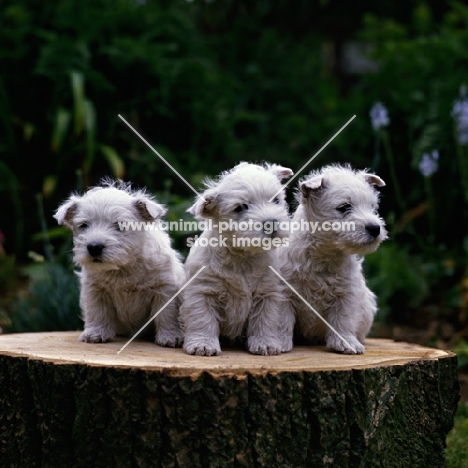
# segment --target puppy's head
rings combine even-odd
[[[165,213],[165,209],[144,191],[133,191],[129,185],[120,181],[115,181],[104,180],[100,185],[91,189],[82,196],[74,194],[59,207],[54,216],[59,223],[73,230],[74,250],[74,261],[82,267],[97,271],[118,269],[130,264],[136,260],[142,248],[146,231],[141,224],[154,222]],[[139,223],[140,229],[123,228],[125,223]]]
[[[267,242],[263,239],[281,238],[287,235],[287,226],[279,226],[288,222],[288,212],[281,181],[293,174],[292,170],[281,166],[270,164],[258,165],[244,162],[239,164],[229,171],[222,173],[217,180],[208,180],[205,184],[207,188],[188,211],[197,218],[212,219],[214,226],[218,226],[220,234],[231,241],[235,238],[246,239],[243,244],[245,249],[264,249]],[[242,243],[238,242],[236,247],[242,247]]]
[[[379,194],[375,188],[385,186],[384,181],[376,175],[363,171],[354,170],[347,166],[331,165],[314,172],[301,181],[299,185],[298,199],[304,208],[307,220],[318,222],[316,231],[313,235],[319,236],[322,243],[326,244],[340,251],[356,254],[365,254],[376,250],[380,243],[388,237],[384,222],[378,214]]]

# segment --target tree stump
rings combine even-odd
[[[253,356],[242,350],[226,350],[218,357],[190,357],[181,350],[162,348],[148,342],[133,342],[118,356],[124,338],[105,344],[86,344],[77,341],[77,331],[0,335],[0,466],[24,468],[45,467],[57,468],[170,467],[278,467],[282,468],[317,467],[443,467],[446,435],[452,427],[459,394],[456,356],[449,352],[386,340],[368,339],[365,355],[354,356],[334,354],[322,347],[297,347],[290,353],[271,357]]]

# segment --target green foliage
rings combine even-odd
[[[0,255],[0,294],[5,292],[9,290],[13,281],[15,274],[15,260],[14,256]]]
[[[452,350],[456,355],[457,353],[458,360],[458,364],[459,368],[463,369],[467,367],[468,367],[468,342],[464,339],[460,339],[452,349]]]
[[[445,188],[438,191],[434,206],[430,207],[439,221],[436,234],[438,242],[454,241],[449,223],[443,222],[457,210],[464,218],[461,222],[466,224],[467,220],[463,191],[468,175],[463,167],[466,163],[466,155],[458,162],[456,154],[464,149],[457,141],[454,131],[454,121],[451,115],[452,107],[462,85],[466,84],[466,52],[468,45],[468,33],[466,27],[468,20],[468,8],[460,3],[453,3],[453,7],[439,23],[434,22],[430,9],[423,3],[414,10],[412,23],[406,25],[369,15],[365,16],[365,26],[360,33],[361,39],[373,44],[372,56],[379,67],[379,72],[365,76],[360,85],[360,91],[365,89],[371,99],[383,101],[389,110],[392,121],[389,128],[395,157],[399,184],[404,190],[403,196],[412,206],[426,195],[423,179],[417,171],[423,153],[438,149],[441,154],[440,168],[434,177],[434,183]],[[388,170],[384,166],[378,169],[384,174]],[[448,214],[445,207],[454,207]],[[461,245],[461,234],[456,241]]]
[[[10,322],[5,329],[9,332],[24,332],[66,330],[75,330],[81,328],[78,285],[76,275],[68,268],[56,263],[46,262],[32,265],[28,267],[26,272],[31,281],[28,290],[15,303],[9,316]]]
[[[428,279],[423,265],[415,256],[411,256],[397,245],[392,243],[382,245],[377,251],[367,256],[364,266],[369,286],[378,297],[379,309],[378,320],[384,323],[390,319],[392,310],[413,309],[419,307],[427,296],[429,291]]]
[[[467,468],[468,448],[467,444],[468,436],[468,403],[464,402],[459,405],[457,413],[456,412],[454,427],[447,437],[446,462],[446,468]]]
[[[39,251],[51,241],[48,263],[54,265],[52,245],[57,250],[64,240],[64,230],[55,228],[50,214],[73,189],[82,190],[107,175],[124,178],[147,188],[169,207],[168,220],[189,219],[186,210],[194,194],[118,117],[120,113],[192,184],[198,188],[204,176],[217,174],[242,160],[279,162],[296,170],[355,113],[358,118],[303,172],[329,162],[346,161],[359,168],[371,166],[386,182],[381,211],[390,227],[391,239],[367,259],[367,274],[372,288],[378,293],[383,318],[389,319],[399,307],[414,309],[428,303],[449,299],[453,318],[456,322],[468,253],[464,246],[468,217],[468,147],[458,144],[451,108],[466,78],[468,8],[461,2],[444,4],[428,0],[409,6],[373,5],[368,12],[342,3],[343,14],[338,18],[333,2],[296,2],[263,0],[214,2],[177,0],[169,1],[94,0],[49,2],[34,0],[4,0],[0,14],[0,204],[0,229],[7,238],[6,249],[24,263],[28,250]],[[377,71],[357,76],[346,76],[327,55],[350,39],[362,41],[369,49]],[[375,101],[382,101],[389,110],[391,124],[380,132],[373,132],[368,113]],[[440,152],[439,170],[425,180],[417,168],[423,154],[436,149]],[[185,236],[176,234],[173,245],[186,253]],[[36,194],[41,193],[45,216],[36,208]],[[449,258],[452,263],[450,279],[443,265]]]
[[[446,13],[438,19],[427,1],[416,6],[409,21],[403,23],[390,18],[369,14],[364,15],[363,27],[358,34],[359,39],[371,45],[371,57],[378,67],[377,72],[364,75],[352,93],[366,93],[366,100],[383,102],[389,111],[390,125],[376,134],[377,150],[381,145],[384,156],[373,169],[387,181],[388,187],[383,190],[382,207],[387,213],[393,246],[385,245],[367,259],[369,281],[379,297],[383,318],[398,317],[398,309],[420,307],[424,304],[437,303],[438,310],[461,327],[466,326],[466,319],[460,311],[462,282],[466,274],[467,252],[464,247],[466,233],[464,228],[454,229],[454,220],[459,227],[468,225],[468,147],[458,140],[452,109],[462,86],[466,85],[466,62],[468,46],[468,7],[460,2],[452,2]],[[420,172],[419,165],[424,153],[430,153],[437,149],[440,155],[438,168],[434,175],[425,177]]]

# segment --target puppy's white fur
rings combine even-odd
[[[374,251],[387,236],[383,220],[377,214],[379,195],[373,186],[385,186],[382,179],[365,171],[352,170],[349,166],[332,165],[312,173],[300,182],[298,196],[299,205],[293,217],[293,222],[318,222],[321,229],[315,231],[299,230],[290,235],[289,246],[280,248],[281,270],[285,278],[306,301],[343,337],[345,341],[333,331],[294,293],[290,291],[291,309],[284,316],[283,326],[286,334],[290,333],[296,320],[296,334],[312,342],[324,342],[332,350],[348,354],[360,354],[364,352],[364,341],[372,325],[377,308],[375,295],[367,287],[362,271],[362,255]],[[322,230],[323,222],[347,222],[355,223],[355,230]]]
[[[194,244],[186,261],[186,273],[191,277],[203,266],[207,267],[184,291],[180,312],[185,332],[184,349],[189,354],[210,356],[221,354],[219,335],[232,340],[246,335],[248,349],[252,354],[273,355],[290,350],[292,346],[292,334],[289,341],[281,337],[278,329],[280,313],[284,308],[286,298],[284,286],[268,266],[279,268],[276,251],[256,246],[261,239],[282,239],[288,233],[276,231],[269,234],[258,230],[237,230],[234,224],[226,231],[220,233],[219,223],[232,221],[238,223],[250,220],[263,223],[288,221],[288,212],[280,181],[293,174],[290,169],[275,165],[259,165],[241,163],[229,171],[224,173],[215,181],[208,181],[204,193],[188,211],[198,218],[212,219],[213,229],[204,231],[200,237],[206,241],[213,240],[212,245]],[[242,247],[235,245],[239,237],[253,241],[253,245]],[[224,239],[227,245],[220,245],[220,239]],[[274,201],[268,201],[279,192]]]
[[[83,196],[73,195],[59,207],[54,217],[61,223],[73,231],[74,261],[81,266],[80,281],[80,303],[85,324],[80,341],[96,343],[108,341],[117,334],[128,335],[133,334],[175,294],[184,281],[183,267],[178,255],[171,247],[169,236],[163,230],[121,230],[118,222],[154,222],[165,213],[165,209],[144,191],[133,191],[128,183],[108,180],[90,190]],[[183,337],[178,320],[178,302],[173,300],[155,319],[157,344],[170,347],[181,346]]]

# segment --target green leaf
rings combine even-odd
[[[122,178],[125,173],[125,168],[124,163],[120,156],[117,153],[114,148],[106,145],[101,145],[100,150],[106,160],[110,166],[112,175],[117,178]]]
[[[31,238],[34,242],[42,242],[46,239],[52,240],[59,239],[67,239],[70,235],[70,231],[64,227],[59,226],[48,229],[46,232],[38,232],[32,235]]]
[[[431,151],[438,148],[438,143],[440,139],[440,125],[437,123],[428,123],[422,130],[419,136],[415,141],[413,146],[413,150],[412,163],[413,167],[417,167],[423,153]]]
[[[23,135],[25,140],[28,141],[31,139],[35,131],[35,126],[30,123],[25,123],[23,127]]]
[[[56,188],[57,184],[57,177],[53,175],[49,175],[44,178],[43,185],[43,189],[42,191],[45,198],[50,196],[51,195],[52,195]]]
[[[84,78],[83,74],[79,72],[74,71],[70,73],[72,90],[74,106],[74,125],[75,135],[80,135],[82,132],[85,125],[85,118],[86,106],[84,88]]]
[[[59,108],[56,113],[55,122],[51,144],[52,151],[56,153],[60,151],[63,142],[65,138],[70,124],[71,116],[70,112],[68,110],[63,108]]]
[[[84,123],[86,134],[86,165],[88,169],[91,167],[94,155],[95,147],[96,120],[96,115],[93,103],[89,100],[84,100]]]

